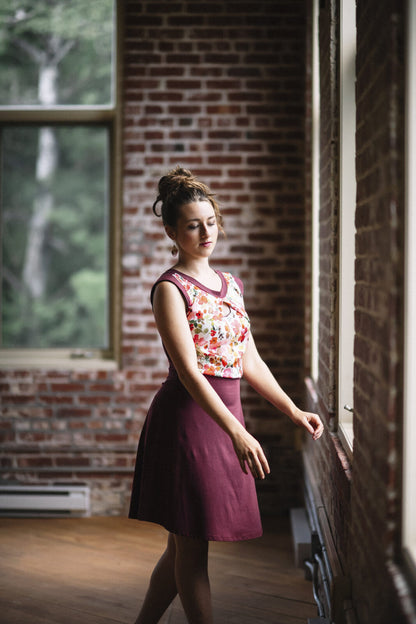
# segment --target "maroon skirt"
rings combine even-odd
[[[235,541],[260,537],[262,530],[254,479],[251,474],[246,475],[242,470],[229,436],[199,407],[175,375],[170,374],[151,404],[139,441],[130,506],[129,517],[160,524],[170,532],[185,536],[217,541]],[[225,404],[240,422],[244,424],[240,395],[240,380],[206,376]]]

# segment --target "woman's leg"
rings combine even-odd
[[[176,552],[175,573],[177,589],[189,624],[212,624],[212,612],[210,586],[208,574],[208,541],[180,536],[175,535]]]
[[[167,547],[152,573],[148,590],[140,612],[136,620],[135,624],[156,624],[160,619],[177,594],[175,575],[175,562],[176,548],[174,536],[169,533]]]

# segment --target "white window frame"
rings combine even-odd
[[[406,88],[406,148],[405,181],[406,192],[405,251],[405,319],[404,362],[404,430],[403,445],[404,449],[403,462],[403,546],[416,566],[416,493],[414,477],[416,473],[416,419],[415,415],[416,395],[416,316],[416,287],[415,283],[416,267],[416,216],[415,212],[416,192],[416,183],[414,177],[416,162],[416,122],[415,118],[416,94],[416,4],[411,0],[407,1],[407,65]]]
[[[354,340],[354,301],[355,229],[356,186],[355,163],[355,146],[356,116],[355,83],[356,31],[356,15],[355,0],[341,0],[340,7],[340,212],[339,235],[339,325],[338,343],[339,347],[338,368],[338,432],[346,452],[351,456],[353,447],[353,396]]]
[[[312,213],[311,278],[311,376],[316,381],[319,375],[319,255],[319,224],[320,202],[320,88],[319,65],[319,0],[313,0],[312,27],[312,170],[311,174],[312,182]]]
[[[119,336],[120,316],[120,296],[119,292],[120,272],[119,266],[121,229],[120,222],[121,192],[121,112],[120,108],[122,40],[122,3],[114,0],[114,17],[115,21],[113,49],[114,49],[113,70],[114,74],[112,102],[108,105],[86,106],[69,106],[59,105],[46,108],[39,106],[0,106],[0,126],[32,124],[43,125],[53,124],[66,126],[69,124],[86,126],[99,124],[107,127],[109,134],[109,170],[110,174],[109,203],[109,288],[108,313],[109,317],[109,349],[48,348],[44,349],[0,348],[0,369],[40,369],[54,368],[77,369],[116,369],[120,358],[120,340]]]

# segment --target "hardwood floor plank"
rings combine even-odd
[[[84,518],[80,519],[0,519],[0,624],[130,624],[134,621],[145,593],[151,572],[165,546],[167,533],[159,526],[120,518]],[[310,582],[304,580],[302,571],[295,568],[288,523],[277,523],[273,530],[267,529],[263,538],[243,543],[210,543],[210,568],[215,624],[303,624],[316,614]],[[180,601],[176,599],[162,619],[160,624],[187,624]]]

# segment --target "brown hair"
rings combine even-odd
[[[180,206],[196,201],[206,201],[210,202],[214,210],[219,230],[224,234],[223,223],[223,219],[218,204],[208,186],[199,181],[190,171],[179,166],[169,172],[159,180],[158,189],[158,196],[152,208],[155,215],[162,218],[164,224],[175,228],[179,214]],[[161,201],[161,210],[160,215],[157,211],[156,206]]]

